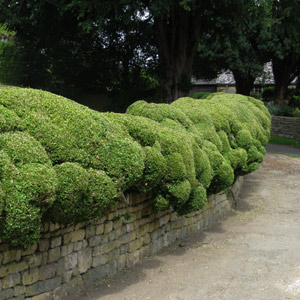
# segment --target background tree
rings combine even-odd
[[[243,6],[239,7],[238,11],[232,11],[230,6],[227,10],[219,12],[215,19],[213,24],[201,39],[198,49],[198,54],[194,68],[194,74],[198,77],[209,77],[213,78],[217,73],[227,69],[232,70],[236,84],[236,92],[240,94],[249,95],[253,87],[255,79],[263,73],[263,69],[264,63],[270,60],[269,53],[260,49],[265,40],[266,34],[266,27],[270,26],[270,1],[256,1],[250,0],[244,2]]]
[[[300,14],[300,0],[274,0],[272,3],[272,23],[267,32],[268,36],[265,40],[263,48],[270,52],[272,59],[273,70],[275,82],[275,96],[274,101],[278,104],[284,104],[284,98],[288,87],[298,74],[298,68],[300,61]]]
[[[1,1],[0,5],[1,9],[0,20],[7,21],[10,27],[16,31],[16,42],[22,49],[22,57],[25,64],[21,85],[45,89],[70,97],[74,97],[84,93],[109,93],[116,96],[121,92],[127,91],[131,96],[133,101],[139,96],[149,93],[156,88],[156,80],[151,76],[156,67],[156,56],[151,53],[156,53],[152,45],[152,31],[145,27],[149,26],[140,19],[127,24],[122,20],[118,20],[109,15],[100,29],[96,23],[89,30],[79,22],[76,14],[67,9],[63,9],[49,1],[29,1],[23,2]]]
[[[0,82],[6,84],[12,84],[17,85],[21,83],[23,70],[22,69],[22,61],[21,56],[22,58],[21,50],[15,42],[15,32],[8,30],[7,26],[3,24],[0,24],[0,78]]]
[[[124,1],[108,0],[99,1],[91,0],[86,1],[76,0],[67,3],[63,1],[52,2],[45,0],[37,2],[33,1],[15,2],[8,0],[2,0],[0,4],[2,20],[7,21],[11,27],[16,30],[18,39],[27,49],[31,49],[31,57],[35,57],[31,62],[28,54],[27,58],[32,68],[37,71],[28,75],[28,84],[39,86],[33,74],[40,74],[39,69],[49,71],[55,82],[59,82],[58,70],[60,66],[54,66],[59,54],[64,50],[68,57],[73,57],[78,60],[76,53],[66,51],[68,43],[76,45],[75,49],[87,49],[96,62],[103,53],[103,60],[112,62],[105,71],[112,70],[116,79],[120,73],[122,78],[127,81],[127,88],[131,83],[128,79],[129,74],[135,74],[135,62],[139,61],[137,70],[155,70],[160,84],[162,98],[171,101],[187,93],[190,87],[190,81],[195,55],[201,36],[207,25],[213,21],[214,16],[225,8],[236,12],[243,4],[243,0],[224,0],[216,2],[209,0],[185,0],[181,1],[169,0],[141,0],[137,1],[129,0]],[[44,87],[49,81],[49,74],[44,73],[36,76]],[[93,46],[92,50],[80,41],[86,38]],[[77,79],[81,66],[74,64],[77,68],[75,73]],[[120,82],[116,80],[112,80],[107,74],[103,80],[108,79],[112,82]],[[103,73],[103,68],[99,68],[93,63],[97,70]],[[74,82],[71,75],[68,80]],[[86,62],[87,69],[91,66]],[[97,48],[94,44],[103,46]],[[150,60],[152,66],[148,69]],[[118,68],[111,68],[115,64]],[[36,60],[40,63],[35,65]],[[142,63],[141,57],[145,59]]]

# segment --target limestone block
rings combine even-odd
[[[96,226],[96,232],[95,230],[96,235],[98,235],[103,234],[104,230],[104,224],[101,224]]]
[[[39,269],[39,280],[44,280],[52,278],[55,276],[56,270],[57,265],[54,263],[55,264],[50,264],[43,266],[42,265]]]
[[[134,232],[125,233],[127,234],[122,235],[119,239],[120,244],[124,244],[129,242],[135,239],[136,237],[136,231],[132,231]]]
[[[74,243],[74,248],[73,246],[74,251],[78,251],[81,250],[83,245],[83,241],[79,241]]]
[[[112,231],[113,227],[113,223],[112,221],[108,221],[108,222],[104,224],[104,234],[110,233]]]
[[[116,261],[117,261],[117,271],[119,271],[123,269],[125,267],[126,263],[126,255],[124,254],[120,255],[119,255]]]
[[[65,283],[69,282],[71,280],[72,276],[72,270],[68,270],[70,271],[66,271],[63,275],[62,282]]]
[[[89,247],[94,247],[98,245],[102,242],[103,238],[102,236],[98,235],[97,236],[91,237],[88,241]]]
[[[24,261],[27,261],[30,268],[36,267],[41,265],[42,261],[42,255],[41,253],[37,253],[32,255],[26,256],[24,257]]]
[[[136,250],[141,248],[143,244],[143,239],[141,238],[139,239],[138,239],[131,241],[128,245],[128,252],[131,252],[136,251]]]
[[[145,245],[147,246],[143,246],[139,251],[139,257],[140,259],[144,257],[146,257],[151,254],[151,250],[150,245]]]
[[[53,298],[51,292],[48,292],[32,297],[31,300],[53,300]]]
[[[25,295],[21,295],[19,296],[7,299],[8,300],[24,300],[25,299]]]
[[[88,245],[88,241],[85,239],[83,240],[82,241],[82,249],[85,249]]]
[[[152,254],[154,254],[158,252],[158,251],[162,249],[163,245],[163,237],[159,237],[158,239],[154,240],[153,241],[151,245],[150,243],[150,246]]]
[[[28,248],[22,251],[22,256],[32,255],[37,249],[38,245],[36,242],[34,245],[30,246],[28,246]]]
[[[9,275],[4,278],[3,277],[2,283],[2,287],[3,289],[7,289],[15,286],[21,283],[21,277],[19,273],[14,273]]]
[[[127,228],[126,225],[124,225],[120,227],[115,230],[116,234],[116,238],[120,238],[119,237],[127,232]]]
[[[74,244],[72,243],[64,245],[61,248],[61,256],[63,257],[73,252],[73,250]]]
[[[21,273],[22,275],[22,281],[23,285],[29,285],[34,283],[38,281],[39,279],[39,269],[37,268],[32,269],[26,270]]]
[[[151,240],[150,234],[148,233],[146,234],[142,237],[143,243],[143,245],[149,244]]]
[[[48,252],[48,263],[51,263],[56,261],[61,257],[60,252],[60,247],[55,247],[57,248],[50,249]]]
[[[55,237],[51,239],[50,246],[51,248],[55,248],[61,245],[62,243],[62,237],[60,236],[56,237]]]
[[[46,251],[41,253],[42,254],[42,258],[41,265],[43,265],[47,264],[48,260],[48,252]]]
[[[88,248],[85,249],[78,252],[78,269],[80,273],[80,274],[85,272],[91,267],[92,261],[92,249]]]
[[[84,229],[80,229],[69,233],[66,233],[64,236],[64,244],[67,244],[71,242],[73,243],[84,239],[86,233]]]
[[[110,262],[114,260],[117,260],[120,254],[120,249],[118,248],[112,251],[107,254],[107,262]]]
[[[118,231],[115,230],[111,231],[108,235],[108,240],[111,241],[115,240],[117,237],[117,232]]]
[[[49,222],[49,231],[52,232],[58,230],[60,228],[60,224],[56,223]]]
[[[12,288],[8,289],[7,289],[0,291],[0,300],[5,300],[9,298],[13,297],[14,289]]]
[[[126,255],[126,266],[129,267],[133,266],[134,265],[138,262],[139,258],[139,250],[134,251],[136,252],[128,253]]]
[[[114,211],[107,214],[107,220],[111,220],[109,221],[113,220],[118,217],[118,214],[117,210]]]
[[[117,219],[119,220],[115,220],[114,223],[113,228],[116,229],[117,229],[122,226],[123,222],[122,223],[122,219]]]
[[[66,283],[60,286],[53,291],[53,295],[52,299],[55,300],[59,300],[67,298],[69,294],[73,294],[78,292],[82,289],[83,285],[83,281],[81,276],[78,276],[67,283]]]
[[[107,253],[119,247],[119,243],[117,240],[115,241],[108,242],[96,247],[95,248],[93,251],[93,255],[95,255]]]
[[[128,243],[126,244],[121,245],[120,250],[120,254],[123,254],[128,252]]]
[[[38,244],[39,251],[41,252],[45,251],[49,249],[49,240],[47,239],[40,239],[39,243]]]
[[[15,262],[5,265],[1,266],[0,269],[0,277],[4,277],[10,274],[20,272],[28,268],[28,263],[24,261],[20,261],[22,262]]]
[[[77,223],[74,228],[75,232],[76,231],[85,227],[86,225],[86,223],[84,222],[79,222],[81,223]]]
[[[75,268],[77,265],[78,260],[78,256],[77,252],[74,252],[64,257],[65,270],[69,270]]]
[[[6,264],[13,261],[19,261],[21,257],[22,252],[20,252],[22,251],[18,249],[14,249],[12,250],[4,251],[3,254],[3,259],[2,263],[5,264]]]
[[[22,285],[18,285],[14,287],[14,295],[15,297],[25,294],[26,288],[26,287]]]
[[[103,254],[103,255],[94,256],[92,259],[92,267],[97,267],[97,266],[106,264],[108,260],[108,256],[107,254]]]
[[[137,237],[140,237],[144,235],[149,232],[149,228],[150,228],[149,224],[150,223],[146,224],[138,228],[137,233]]]
[[[39,281],[36,283],[27,287],[26,294],[27,298],[29,296],[33,296],[47,292],[52,290],[58,287],[61,283],[61,279],[60,277],[56,277],[54,278],[42,281]]]
[[[86,230],[86,237],[87,239],[95,235],[96,233],[96,227],[93,225],[91,225],[87,227]]]

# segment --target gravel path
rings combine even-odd
[[[201,233],[196,234],[165,249],[156,255],[145,259],[135,266],[122,272],[100,286],[90,289],[85,295],[81,295],[78,299],[85,300],[142,300],[146,299],[157,300],[199,300],[203,299],[216,300],[261,300],[300,299],[300,159],[269,153],[259,170],[247,176],[237,208],[224,220],[212,228]]]

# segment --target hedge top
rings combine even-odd
[[[120,195],[126,191],[145,192],[152,191],[155,197],[154,206],[157,210],[163,210],[171,206],[181,214],[200,209],[206,204],[207,194],[217,192],[231,185],[235,177],[255,170],[262,160],[269,137],[270,123],[270,116],[260,101],[239,95],[213,94],[204,100],[181,98],[171,104],[155,104],[138,101],[129,107],[126,114],[100,113],[91,110],[70,100],[44,91],[0,86],[0,211],[1,215],[0,238],[14,244],[26,246],[38,240],[41,223],[45,220],[69,224],[74,222],[87,221],[102,215],[107,207],[116,203]]]

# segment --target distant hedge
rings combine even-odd
[[[263,103],[252,98],[239,95],[221,94],[211,94],[204,100],[181,98],[171,104],[149,104],[143,101],[136,102],[129,107],[126,114],[100,113],[59,96],[44,91],[2,86],[0,90],[0,177],[1,181],[0,198],[0,238],[11,243],[26,246],[38,241],[41,223],[45,220],[67,224],[90,220],[104,214],[107,207],[120,201],[120,195],[124,192],[152,192],[155,197],[153,205],[158,211],[168,209],[171,205],[180,215],[201,209],[207,201],[207,193],[216,193],[232,185],[237,176],[246,174],[258,168],[265,154],[265,146],[269,140],[270,116]]]

